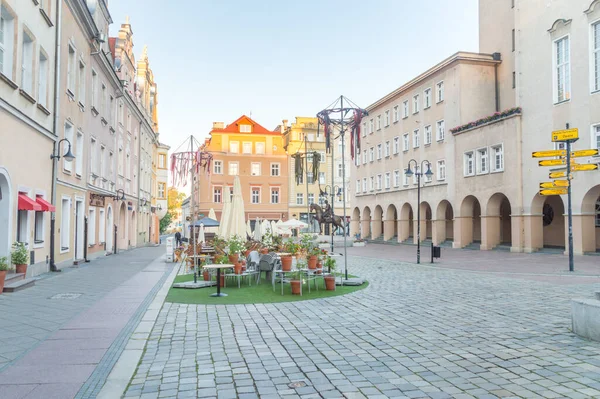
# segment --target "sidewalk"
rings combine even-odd
[[[112,360],[118,358],[121,341],[126,342],[127,332],[137,325],[137,319],[171,270],[174,264],[162,261],[164,246],[137,249],[96,260],[79,268],[71,268],[57,274],[48,274],[36,282],[36,286],[24,291],[0,297],[0,398],[73,398],[80,392],[80,397],[89,397],[103,382],[113,365]]]

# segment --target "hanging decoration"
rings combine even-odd
[[[213,155],[211,153],[204,151],[204,148],[198,144],[197,149],[193,148],[197,142],[193,137],[191,139],[190,150],[182,151],[173,153],[170,158],[170,168],[172,176],[173,186],[177,187],[180,186],[186,187],[191,173],[198,174],[202,168],[206,173],[210,173]]]
[[[320,160],[320,155],[317,151],[313,151],[312,154],[312,163],[311,167],[313,175],[313,183],[312,181],[313,185],[317,180],[319,176]]]
[[[300,184],[302,178],[304,173],[303,168],[302,154],[298,153],[294,154],[290,156],[294,159],[294,169],[296,184]]]
[[[351,156],[354,160],[355,153],[360,150],[361,124],[364,117],[368,115],[367,111],[359,107],[348,99],[342,96],[325,109],[316,114],[319,121],[318,133],[319,135],[321,125],[323,125],[327,152],[331,152],[331,136],[334,130],[334,127],[339,129],[342,136],[347,130],[350,134],[351,150]]]

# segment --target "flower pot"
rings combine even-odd
[[[260,251],[261,254],[268,254],[268,248],[261,248]]]
[[[324,278],[325,282],[326,290],[335,290],[335,277],[333,276],[327,276],[325,277]]]
[[[319,261],[318,259],[316,267],[318,269],[322,269],[323,265],[320,259]]]
[[[308,268],[311,269],[316,269],[317,267],[317,263],[318,257],[315,255],[311,255],[308,259]]]
[[[235,264],[237,263],[239,258],[239,254],[231,254],[233,255],[228,255],[229,262],[233,264]]]
[[[291,281],[290,281],[293,295],[300,295],[301,291],[301,281],[299,280],[293,280]]]
[[[2,294],[5,283],[5,280],[7,272],[6,270],[2,270],[4,271],[0,271],[0,294]]]
[[[203,273],[203,277],[204,281],[210,281],[210,273],[208,271],[204,271]]]
[[[225,276],[221,275],[220,278],[220,286],[223,287],[224,287],[225,283]]]
[[[292,256],[282,256],[281,258],[282,266],[282,270],[285,271],[291,271],[292,267]]]
[[[239,262],[238,262],[234,264],[234,273],[239,275],[240,274],[242,273],[242,264]]]
[[[27,269],[27,265],[25,264],[17,264],[16,266],[15,264],[16,272],[17,273],[22,273],[26,275]]]

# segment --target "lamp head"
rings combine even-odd
[[[406,172],[406,176],[408,177],[412,177],[414,173],[413,172],[410,167],[410,165],[409,165],[407,170]]]
[[[64,159],[69,162],[73,161],[75,158],[75,157],[71,151],[71,145],[70,142],[67,151],[67,153],[63,155]]]
[[[425,174],[428,178],[432,177],[433,174],[430,167],[431,165],[429,162],[427,165],[427,172],[426,170]]]

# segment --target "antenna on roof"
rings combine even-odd
[[[249,118],[252,118],[252,111],[250,111],[249,114]]]

